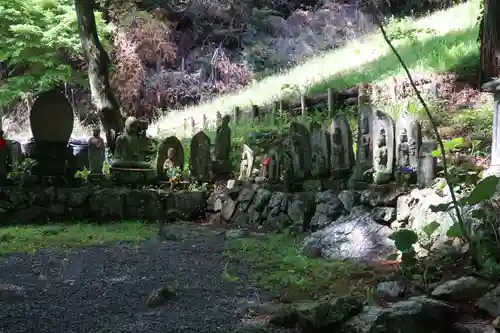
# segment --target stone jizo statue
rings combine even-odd
[[[409,157],[410,151],[410,147],[408,141],[408,137],[407,130],[405,129],[404,128],[400,135],[400,142],[398,154],[398,158],[399,164],[398,166],[402,167],[409,166],[410,164]]]
[[[149,169],[151,165],[146,161],[146,157],[143,151],[143,146],[141,143],[140,133],[141,127],[139,121],[134,117],[128,117],[125,122],[125,132],[116,138],[115,153],[111,167],[124,168]]]
[[[102,174],[103,165],[105,160],[105,145],[104,141],[100,136],[100,130],[101,129],[97,128],[93,130],[93,136],[89,139],[88,144],[88,154],[89,162],[90,174]]]
[[[176,168],[180,168],[180,166],[176,164],[175,160],[176,152],[174,148],[169,148],[167,151],[167,158],[164,163],[163,165],[164,173],[169,178],[176,176],[174,172]]]
[[[230,116],[226,115],[222,119],[221,125],[217,128],[216,132],[215,147],[215,159],[218,161],[228,161],[229,159],[231,144],[231,130],[229,126]]]

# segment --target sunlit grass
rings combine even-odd
[[[283,89],[284,86],[292,86],[292,92],[314,92],[323,91],[328,87],[339,89],[350,87],[360,83],[367,83],[382,80],[402,73],[402,68],[384,41],[379,32],[348,43],[342,48],[318,56],[282,74],[266,78],[239,92],[221,97],[207,103],[187,108],[181,112],[171,112],[159,121],[160,132],[173,133],[179,136],[185,136],[183,126],[185,117],[193,117],[200,128],[204,113],[210,121],[215,121],[216,112],[229,113],[237,106],[246,107],[252,104],[264,106],[274,101],[285,97],[288,91]],[[451,9],[437,12],[429,16],[416,20],[408,19],[388,23],[387,28],[390,34],[396,39],[394,43],[411,69],[420,72],[438,72],[453,71],[477,62],[479,58],[478,52],[476,19],[480,8],[474,0]],[[155,132],[158,126],[153,125]]]
[[[67,224],[32,225],[12,227],[4,227],[0,228],[0,256],[21,252],[27,252],[31,253],[43,248],[66,248],[83,246],[104,244],[116,241],[130,241],[134,242],[152,238],[157,231],[150,225],[134,221],[122,221],[124,222],[109,224],[93,224],[89,223]]]
[[[367,274],[363,266],[354,262],[344,261],[336,261],[330,262],[320,259],[315,259],[307,257],[301,253],[300,246],[301,239],[285,234],[271,234],[261,239],[255,238],[247,238],[237,239],[231,242],[228,254],[229,258],[246,261],[251,269],[250,278],[264,288],[277,294],[284,299],[296,300],[322,297],[326,295],[335,295],[358,294],[364,292],[364,288],[376,276],[372,274]]]

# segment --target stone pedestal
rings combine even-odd
[[[72,181],[77,170],[74,164],[74,157],[72,153],[72,149],[67,146],[67,143],[63,142],[36,141],[34,147],[34,153],[32,157],[36,162],[36,164],[32,171],[34,175],[38,176],[41,180],[44,177],[51,177],[55,179],[62,179],[66,182],[70,182]]]
[[[488,82],[483,85],[482,88],[485,92],[489,92],[493,94],[494,98],[493,114],[492,137],[492,143],[491,158],[490,167],[483,173],[483,177],[494,175],[500,177],[500,111],[500,79]]]
[[[147,169],[125,168],[111,167],[110,170],[111,178],[114,184],[121,185],[151,185],[157,183],[157,174],[155,169]]]

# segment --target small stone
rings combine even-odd
[[[220,214],[221,218],[225,220],[226,221],[230,221],[235,211],[236,207],[236,203],[233,199],[229,197],[225,202],[223,206]]]
[[[488,283],[475,277],[470,276],[466,276],[455,280],[449,280],[444,283],[439,285],[432,291],[431,295],[437,298],[455,301],[468,300],[477,298],[483,295],[488,291],[489,285]]]
[[[378,284],[377,283],[376,292],[377,296],[384,299],[386,301],[392,301],[397,299],[403,295],[405,291],[405,284],[399,281],[386,281]]]
[[[0,301],[9,301],[23,299],[27,297],[26,293],[23,287],[17,285],[9,284],[0,284]]]
[[[393,221],[395,220],[396,216],[396,209],[393,207],[376,207],[372,209],[371,213],[371,217],[377,222],[388,225]]]
[[[173,290],[169,287],[165,285],[160,288],[157,289],[150,294],[146,301],[146,306],[149,308],[154,308],[163,305],[167,300],[172,298],[175,294]]]

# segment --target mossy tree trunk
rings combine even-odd
[[[495,78],[500,76],[500,1],[496,0],[484,0],[484,4],[483,13],[480,24],[480,42],[481,46],[480,50],[481,66],[480,79],[482,84]]]
[[[114,151],[116,137],[124,130],[124,120],[121,114],[119,104],[109,84],[109,72],[110,60],[100,41],[98,36],[94,13],[94,0],[74,0],[81,43],[82,43],[83,52],[88,68],[88,75],[92,98],[93,102],[97,109],[106,135],[107,143],[113,153]]]

